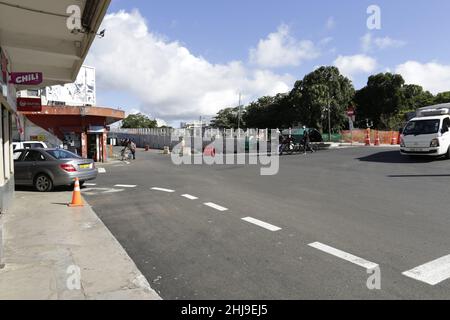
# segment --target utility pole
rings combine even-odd
[[[333,141],[332,140],[331,131],[331,102],[330,95],[329,93],[328,106],[328,120],[329,136],[329,142]]]
[[[238,114],[238,134],[240,138],[240,134],[241,118],[241,93],[239,93],[239,97]]]

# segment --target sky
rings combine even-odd
[[[238,105],[240,92],[244,105],[265,95],[289,92],[296,81],[323,65],[337,66],[343,74],[352,80],[356,90],[367,84],[368,76],[381,72],[399,72],[408,83],[418,84],[435,94],[439,92],[450,91],[450,41],[448,37],[450,29],[450,0],[411,1],[407,0],[342,0],[280,0],[274,1],[262,0],[113,0],[102,26],[106,31],[106,37],[95,40],[85,64],[95,67],[97,72],[97,101],[100,106],[119,107],[130,113],[141,112],[177,128],[180,122],[212,117],[221,109]]]

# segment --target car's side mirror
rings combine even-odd
[[[444,127],[443,129],[442,127],[441,133],[444,134],[448,132],[449,130],[449,128],[448,127]]]

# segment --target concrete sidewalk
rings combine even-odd
[[[34,192],[16,192],[13,208],[3,217],[4,225],[4,258],[5,268],[0,271],[0,299],[74,300],[97,299],[111,299],[128,300],[132,299],[155,300],[161,299],[152,288],[125,251],[88,204],[83,208],[68,208],[65,204],[71,200],[71,192],[38,193]]]

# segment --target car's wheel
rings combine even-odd
[[[49,176],[45,174],[40,174],[35,178],[34,182],[34,186],[38,192],[48,192],[53,190],[53,182]]]
[[[450,146],[446,154],[446,159],[450,159]]]

